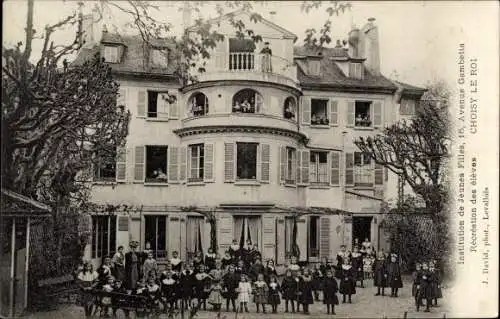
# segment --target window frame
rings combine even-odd
[[[297,105],[297,101],[294,97],[290,96],[289,96],[284,100],[283,105],[283,117],[288,120],[295,121],[297,121],[297,109],[298,111]],[[287,109],[291,102],[291,108],[292,108],[291,112],[288,112]],[[287,114],[290,113],[290,117],[287,117]]]
[[[354,152],[353,156],[354,182],[354,187],[373,187],[375,184],[373,177],[374,172],[375,164],[371,157],[364,152]],[[357,159],[359,159],[359,163],[358,165]],[[369,182],[365,181],[368,180]]]
[[[330,186],[329,175],[329,162],[328,157],[331,152],[325,151],[319,151],[311,150],[309,158],[309,181],[310,185],[317,186]],[[326,158],[326,162],[321,163],[320,158],[320,154],[324,154]],[[321,174],[320,164],[323,164],[324,166],[325,173]],[[315,162],[310,161],[314,155]],[[321,181],[320,175],[324,177],[324,181]]]
[[[115,157],[115,161],[112,163],[106,163],[113,165],[113,176],[107,177],[103,177],[101,173],[101,167],[100,167],[102,162],[100,161],[99,160],[96,164],[97,167],[94,170],[93,178],[93,182],[100,183],[112,183],[116,182],[117,167],[116,156]]]
[[[310,121],[309,123],[311,127],[325,126],[329,126],[330,122],[329,107],[329,99],[325,98],[311,98],[310,101]],[[316,103],[314,102],[319,103],[317,101],[321,101],[321,103],[324,103],[324,120],[323,122],[318,118],[316,123],[313,123],[313,115],[316,116],[318,112],[313,111],[313,108],[317,108],[319,106],[317,105],[313,105]]]
[[[235,175],[235,180],[236,182],[241,181],[258,181],[259,179],[258,173],[259,163],[258,156],[259,158],[259,143],[251,142],[236,142],[236,149],[235,151],[236,155],[235,164],[236,168]],[[241,178],[239,175],[239,171],[240,169],[238,164],[239,162],[239,147],[243,145],[251,145],[255,147],[255,168],[252,167],[251,169],[254,169],[255,177],[253,178]],[[243,159],[244,158],[246,157],[242,155]]]
[[[295,184],[297,180],[297,176],[296,175],[297,171],[296,167],[297,163],[297,151],[295,148],[287,146],[286,149],[286,155],[287,153],[286,161],[285,180],[285,184]]]
[[[262,110],[261,110],[263,102],[263,98],[262,94],[258,91],[254,89],[250,88],[244,88],[240,90],[233,94],[231,102],[231,113],[234,114],[257,114],[261,113]],[[239,94],[243,94],[244,91],[248,91],[248,92],[252,91],[254,94],[253,98],[254,100],[254,104],[252,107],[251,102],[249,108],[251,108],[247,111],[244,110],[243,101],[240,105],[236,103],[236,99]]]
[[[192,144],[187,147],[191,148],[189,153],[190,157],[188,160],[189,162],[189,169],[188,182],[203,182],[205,173],[204,169],[205,159],[205,143],[199,143],[197,144]],[[196,167],[193,167],[193,153],[194,148],[198,150],[198,154],[196,158]],[[192,176],[193,170],[197,171],[197,177]]]
[[[167,184],[168,182],[168,161],[169,149],[167,145],[145,145],[144,148],[145,148],[144,157],[144,183],[157,184]],[[150,164],[148,164],[148,149],[153,147],[156,148],[164,148],[165,150],[165,168],[164,172],[163,172],[165,176],[164,178],[160,178],[148,177],[148,168]]]
[[[320,257],[320,246],[321,244],[320,239],[321,241],[320,235],[321,231],[320,220],[320,216],[312,215],[310,215],[308,219],[307,231],[308,235],[308,258],[312,258],[319,259]],[[315,230],[316,234],[315,239],[316,245],[314,249],[312,247],[312,241],[313,237],[311,229],[313,224],[313,220],[315,221],[314,224],[316,229]]]
[[[151,47],[149,52],[150,56],[150,65],[153,67],[165,68],[168,66],[169,58],[169,53],[168,48],[162,47]],[[156,58],[160,57],[161,56],[162,61],[159,61],[155,60],[155,56]]]
[[[153,255],[156,260],[162,260],[167,259],[168,253],[168,234],[167,230],[168,226],[168,215],[144,214],[144,244],[149,242],[153,251]],[[149,218],[154,219],[155,229],[153,234],[145,230],[148,225],[147,218],[148,220]],[[163,250],[158,250],[160,233],[159,231],[163,232],[164,240],[162,244],[166,248]],[[155,241],[154,244],[145,237],[149,234],[151,234]],[[160,227],[160,219],[164,219],[164,227]],[[158,253],[159,251],[164,253],[160,254]]]
[[[354,107],[354,127],[359,128],[361,127],[372,128],[374,127],[373,112],[374,105],[374,101],[362,100],[355,100]],[[358,118],[358,113],[361,115],[364,113],[358,112],[358,108],[359,107],[361,107],[360,103],[367,104],[368,104],[367,111],[363,114],[367,115],[369,117],[366,119],[362,118]]]
[[[91,236],[90,240],[91,248],[91,258],[94,259],[100,258],[101,259],[107,256],[112,256],[116,249],[116,233],[117,229],[116,224],[117,220],[116,216],[104,215],[91,215]],[[102,246],[106,243],[106,250]]]
[[[108,63],[116,64],[120,62],[119,51],[120,51],[118,46],[116,45],[104,45],[104,60],[107,64]],[[111,53],[110,50],[113,50]],[[110,59],[113,58],[115,59]]]
[[[192,94],[188,100],[188,112],[191,117],[194,117],[205,116],[209,114],[209,102],[208,98],[205,93],[200,92],[196,92]],[[200,107],[202,107],[202,114],[195,114],[195,112],[193,109],[193,101],[196,101],[196,97],[200,95],[204,96],[204,104]]]

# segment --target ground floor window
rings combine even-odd
[[[292,217],[285,217],[285,254],[286,258],[287,258],[293,254],[293,247],[294,243],[293,239],[294,225],[294,218]]]
[[[167,225],[167,216],[153,215],[145,215],[145,244],[150,246],[154,254],[156,259],[167,258],[167,233],[166,229]]]
[[[320,232],[319,221],[320,221],[318,216],[310,216],[309,218],[308,229],[308,235],[309,243],[308,247],[309,257],[313,257],[318,258],[319,256],[319,238]]]
[[[204,235],[204,226],[205,222],[204,217],[200,216],[188,216],[187,221],[186,240],[187,256],[194,256],[194,253],[203,252],[203,249],[208,247],[209,243],[203,243]]]
[[[91,251],[91,255],[93,259],[98,258],[103,258],[111,255],[115,252],[116,246],[116,216],[92,216],[92,228]]]
[[[234,216],[234,238],[239,241],[240,246],[243,247],[248,243],[255,244],[259,245],[260,241],[261,234],[260,233],[261,229],[260,218],[259,216]]]

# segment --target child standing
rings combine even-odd
[[[158,270],[158,266],[156,261],[153,257],[153,252],[150,251],[147,253],[147,257],[143,265],[143,278],[149,278],[152,274],[156,275]]]
[[[341,268],[341,273],[340,292],[343,296],[343,303],[347,302],[346,301],[346,296],[348,296],[348,303],[352,303],[351,296],[356,293],[355,287],[354,274],[354,270],[352,267],[348,258],[344,258],[344,263]]]
[[[180,273],[182,269],[182,261],[178,256],[178,252],[173,250],[172,257],[170,260],[170,264],[172,268],[173,271],[177,273]]]
[[[416,306],[418,301],[418,296],[421,279],[422,276],[421,265],[420,263],[416,263],[415,271],[412,274],[413,281],[412,288],[412,297],[414,297],[415,301]]]
[[[178,284],[174,278],[173,280],[173,274],[169,270],[162,275],[161,286],[162,293],[165,299],[165,309],[167,309],[167,305],[170,310],[173,310],[177,301],[178,296],[181,294],[178,292],[179,288]]]
[[[240,307],[239,306],[240,312],[243,312],[243,308],[247,313],[248,311],[248,304],[250,301],[250,296],[252,293],[252,288],[250,282],[248,282],[247,275],[243,274],[238,285],[238,299]],[[258,312],[258,307],[257,310]]]
[[[335,279],[331,270],[328,270],[322,284],[323,292],[323,303],[327,305],[327,314],[331,314],[335,314],[335,305],[339,305],[339,301],[337,296],[338,288],[337,280]]]
[[[235,301],[238,295],[237,290],[239,286],[240,276],[235,273],[235,269],[233,265],[229,265],[228,269],[228,273],[224,275],[222,280],[223,282],[223,297],[226,298],[226,311],[229,311],[229,304],[231,301],[233,312],[237,311],[236,310]]]
[[[354,284],[356,285],[359,280],[361,284],[362,289],[363,287],[364,289],[364,284],[363,261],[363,257],[361,253],[360,254],[359,249],[356,245],[352,254],[351,263],[353,269],[354,279]]]
[[[422,266],[421,277],[420,284],[418,290],[418,294],[416,308],[417,312],[418,312],[423,299],[426,299],[426,307],[425,312],[430,312],[429,308],[432,302],[432,274],[429,270],[427,263],[423,263]]]
[[[308,268],[304,269],[303,275],[299,282],[298,288],[299,292],[299,298],[300,302],[302,305],[304,314],[309,314],[309,305],[313,304],[314,300],[313,299],[313,288],[312,277],[310,274],[310,272]]]
[[[371,254],[366,254],[366,255],[363,259],[363,265],[364,279],[371,279],[373,275],[373,271],[372,268],[374,260],[373,255]]]
[[[102,308],[101,313],[101,317],[104,317],[108,318],[109,316],[109,309],[112,304],[112,300],[111,296],[106,295],[101,298],[101,304]],[[107,293],[113,292],[114,288],[114,279],[112,276],[108,276],[105,284],[103,285],[102,290]]]
[[[313,274],[312,272],[313,282],[313,290],[315,301],[319,301],[319,293],[321,289],[321,285],[323,280],[323,274],[320,268],[320,264],[315,264],[314,267]]]
[[[268,303],[271,305],[273,313],[277,313],[277,307],[280,303],[280,293],[279,295],[280,288],[279,284],[278,284],[276,276],[271,276],[269,280],[269,292]]]
[[[391,297],[397,297],[398,295],[398,289],[403,287],[400,268],[399,264],[397,261],[397,255],[395,254],[391,254],[390,261],[390,262],[387,267],[387,272],[388,284],[391,288]]]
[[[198,300],[200,306],[203,305],[203,310],[207,311],[206,310],[206,300],[208,297],[210,291],[210,287],[212,278],[205,272],[205,267],[202,263],[199,266],[199,271],[195,276],[195,282],[194,286],[195,290],[195,297],[199,299]]]
[[[435,267],[435,263],[436,262],[432,261],[429,264],[429,272],[431,273],[432,277],[432,283],[431,281],[433,296],[433,302],[434,300],[433,306],[437,306],[437,299],[442,297],[441,281],[439,273]]]
[[[212,285],[210,293],[207,302],[212,305],[214,311],[218,311],[221,309],[222,301],[222,286],[220,281],[214,281],[213,285]]]
[[[265,305],[267,304],[268,300],[268,286],[264,279],[264,275],[260,273],[257,277],[257,279],[254,283],[254,287],[253,291],[254,297],[254,301],[256,305],[257,310],[257,314],[259,311],[259,306],[260,304],[263,312],[264,313],[266,313]]]
[[[382,292],[382,296],[384,296],[384,290],[386,286],[387,279],[386,264],[386,260],[385,255],[383,251],[380,251],[377,258],[374,262],[372,267],[373,269],[374,282],[374,286],[377,287],[377,292],[374,296],[379,296]]]
[[[147,283],[146,288],[146,294],[148,297],[148,304],[149,306],[147,310],[151,313],[152,312],[154,313],[158,311],[159,307],[159,303],[161,295],[161,291],[159,286],[156,284],[155,279],[157,277],[151,276],[150,276]]]
[[[192,264],[188,263],[187,262],[186,267],[180,274],[180,279],[179,281],[180,285],[180,289],[182,293],[182,305],[183,309],[188,309],[190,304],[191,304],[191,300],[193,296],[194,280],[195,280],[194,276],[194,272],[192,268]]]
[[[291,303],[291,307],[292,313],[295,313],[295,301],[297,297],[297,295],[298,285],[296,280],[297,279],[292,276],[292,272],[291,270],[287,270],[283,279],[282,284],[282,289],[283,297],[285,300],[285,312],[288,313],[289,311],[289,307],[288,309],[289,302]]]
[[[222,268],[223,270],[227,270],[228,266],[233,264],[233,258],[231,256],[229,251],[226,251],[224,256],[221,260]]]

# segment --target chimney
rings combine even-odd
[[[99,20],[98,15],[99,14],[95,9],[89,14],[84,14],[80,13],[82,24],[82,34],[81,38],[82,44],[82,48],[91,48],[95,45],[100,41],[101,37],[102,22]]]
[[[361,33],[361,52],[359,52],[362,56],[366,58],[365,64],[367,68],[372,74],[376,75],[380,75],[380,61],[379,40],[378,27],[374,24],[375,18],[369,18],[367,24],[362,28]]]
[[[361,57],[360,54],[360,31],[358,28],[354,27],[353,28],[349,33],[348,36],[348,42],[349,46],[348,48],[349,56],[352,57],[356,58]]]

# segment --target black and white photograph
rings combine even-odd
[[[485,318],[498,316],[499,40],[499,2],[493,1],[268,1],[10,0],[3,1],[0,247],[0,318],[119,318],[226,319],[289,318]]]

